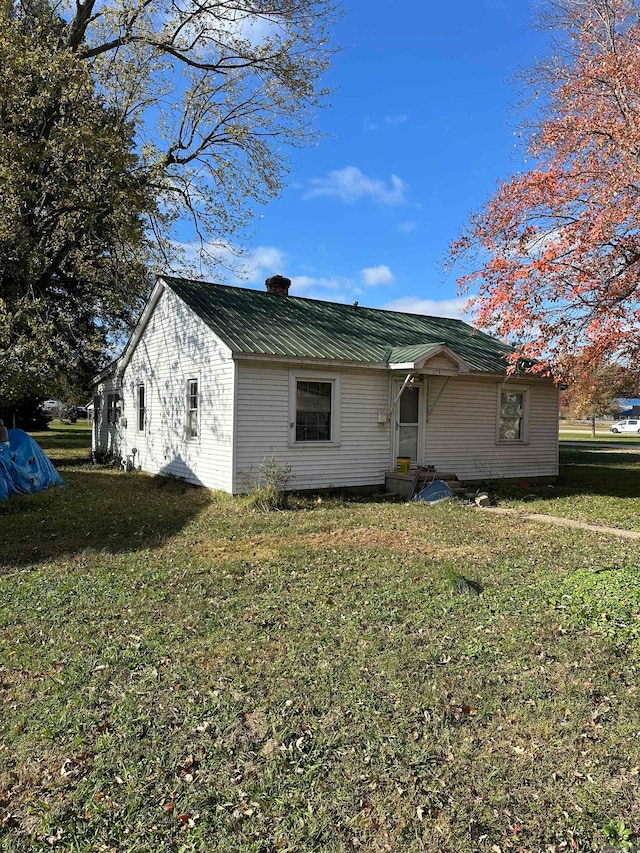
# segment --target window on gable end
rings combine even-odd
[[[146,427],[146,413],[145,390],[145,384],[139,384],[137,391],[137,426],[138,432],[144,432]]]
[[[197,379],[189,379],[187,385],[187,438],[192,439],[197,438],[199,434],[199,384]]]

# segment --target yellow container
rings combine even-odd
[[[410,463],[411,461],[409,457],[396,457],[397,468],[397,472],[404,474],[408,474],[410,470]]]

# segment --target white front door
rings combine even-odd
[[[415,384],[404,389],[394,409],[394,457],[409,457],[413,466],[420,461],[420,442],[422,431],[420,427],[421,403],[421,385]],[[394,399],[402,388],[402,383],[395,383]]]

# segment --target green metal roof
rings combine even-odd
[[[389,357],[389,363],[395,363],[412,362],[421,359],[426,359],[439,352],[444,342],[440,342],[431,344],[423,344],[395,347],[391,351]]]
[[[313,358],[362,363],[386,363],[395,361],[400,348],[407,353],[423,354],[429,345],[446,344],[475,371],[490,372],[504,372],[507,366],[506,357],[512,351],[509,346],[459,320],[441,318],[348,305],[167,276],[160,277],[207,325],[235,354],[256,354],[298,358]]]

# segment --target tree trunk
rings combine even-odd
[[[591,419],[592,423],[592,437],[595,438],[596,436],[596,428],[595,423],[596,419],[593,415]]]

